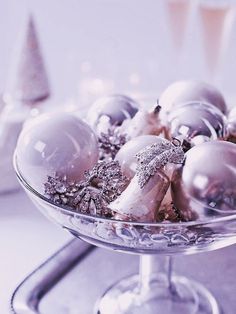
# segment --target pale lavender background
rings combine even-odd
[[[144,93],[150,94],[154,99],[167,84],[178,78],[194,77],[203,79],[208,77],[204,62],[200,33],[196,11],[193,11],[182,58],[178,62],[173,50],[164,8],[165,0],[48,0],[27,1],[23,0],[0,0],[0,93],[6,88],[10,64],[13,64],[12,71],[19,52],[19,48],[26,18],[30,11],[34,14],[40,35],[43,50],[48,68],[55,104],[61,104],[71,98],[84,103],[89,101],[92,97],[86,98],[81,91],[81,83],[83,79],[91,80],[95,83],[94,94],[100,89],[104,80],[108,85],[107,91],[121,92]],[[0,262],[0,313],[8,313],[10,296],[16,286],[24,277],[70,238],[69,234],[45,219],[34,207],[28,198],[22,193],[0,197],[0,245],[1,249]],[[236,95],[235,83],[236,79],[236,25],[234,20],[232,32],[217,83],[223,90],[228,99],[232,100]],[[227,262],[234,261],[233,249],[229,253],[228,249],[219,251],[224,257],[225,269],[233,269],[228,267]],[[229,275],[225,281],[226,287],[235,288],[228,279],[234,277]],[[214,284],[214,276],[208,280]],[[88,86],[85,80],[85,91]]]
[[[0,58],[0,93],[7,85],[7,76],[11,78],[9,67],[16,62],[26,19],[29,12],[33,12],[37,24],[51,82],[55,102],[65,102],[70,98],[79,99],[80,105],[88,100],[84,96],[87,87],[81,87],[82,80],[94,78],[99,79],[95,83],[95,94],[101,86],[101,77],[108,84],[108,88],[102,88],[102,92],[126,92],[139,95],[145,93],[157,97],[160,91],[175,79],[192,77],[202,79],[209,80],[203,53],[201,31],[197,14],[195,7],[196,1],[191,0],[193,8],[188,26],[185,43],[182,56],[178,59],[173,48],[165,8],[165,0],[149,0],[145,1],[137,0],[42,0],[34,1],[0,0],[0,37],[1,41]],[[218,72],[216,83],[223,91],[230,101],[236,97],[235,87],[236,75],[236,26],[234,18],[233,26],[221,67]]]

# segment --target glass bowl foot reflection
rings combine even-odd
[[[137,275],[122,280],[110,288],[97,303],[94,312],[96,314],[157,314],[161,313],[170,314],[221,314],[220,310],[215,299],[209,291],[201,285],[195,282],[182,277],[173,276],[173,291],[168,291],[161,280],[153,283],[153,290],[148,294],[140,292],[139,281],[139,276]]]
[[[183,277],[172,275],[171,266],[171,260],[167,258],[160,263],[160,257],[158,263],[154,264],[156,257],[152,256],[142,256],[140,266],[140,275],[135,275],[124,279],[115,284],[107,290],[100,300],[96,304],[94,314],[163,314],[221,314],[220,310],[215,299],[207,289],[198,283]]]

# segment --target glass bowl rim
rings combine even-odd
[[[73,210],[65,206],[60,204],[56,204],[45,196],[37,191],[29,184],[20,171],[17,162],[17,155],[15,150],[13,157],[13,164],[16,175],[18,179],[25,189],[41,200],[58,209],[66,214],[70,213],[79,218],[90,219],[96,220],[101,222],[126,224],[132,226],[155,227],[163,227],[167,228],[176,227],[186,227],[195,226],[206,225],[223,222],[232,220],[236,219],[236,214],[227,215],[219,217],[216,217],[212,219],[201,220],[197,220],[184,222],[141,222],[124,220],[120,220],[112,218],[99,217],[99,216],[80,213]]]

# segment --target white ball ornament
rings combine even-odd
[[[96,136],[91,128],[83,121],[74,115],[66,113],[54,114],[45,114],[38,117],[27,123],[20,135],[15,152],[16,162],[19,171],[23,177],[31,187],[40,193],[44,193],[44,184],[47,180],[48,176],[66,176],[67,180],[72,181],[76,180],[78,181],[82,179],[85,171],[91,168],[98,160],[98,142]]]
[[[135,174],[137,166],[137,161],[136,154],[147,146],[152,145],[152,144],[161,142],[161,138],[157,136],[153,135],[140,135],[142,136],[138,136],[131,140],[126,143],[119,151],[116,156],[115,160],[116,160],[120,163],[122,173],[129,179],[132,179]]]

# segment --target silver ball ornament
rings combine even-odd
[[[210,103],[219,109],[221,112],[226,113],[227,107],[224,99],[220,91],[211,85],[200,81],[190,80],[185,80],[181,81],[178,81],[168,86],[161,95],[159,100],[159,104],[162,108],[160,115],[163,122],[169,114],[173,109],[178,107],[187,102],[200,101]]]
[[[126,96],[122,95],[110,95],[112,96],[103,97],[97,100],[91,107],[88,112],[87,116],[87,120],[89,124],[96,130],[99,124],[99,123],[103,123],[108,124],[114,126],[120,126],[124,120],[133,118],[136,113],[137,113],[139,106],[134,100]]]
[[[195,145],[210,140],[221,139],[225,139],[227,135],[226,128],[226,119],[223,113],[215,107],[210,104],[206,103],[198,102],[190,102],[178,107],[171,112],[168,116],[167,122],[168,136],[171,138],[178,138],[187,140],[191,145]]]
[[[176,167],[172,177],[171,189],[173,202],[177,209],[184,211],[188,209],[195,213],[199,219],[205,219],[212,216],[222,214],[222,215],[236,213],[236,145],[225,141],[211,141],[196,146],[190,149],[186,154],[186,159],[184,165]]]

